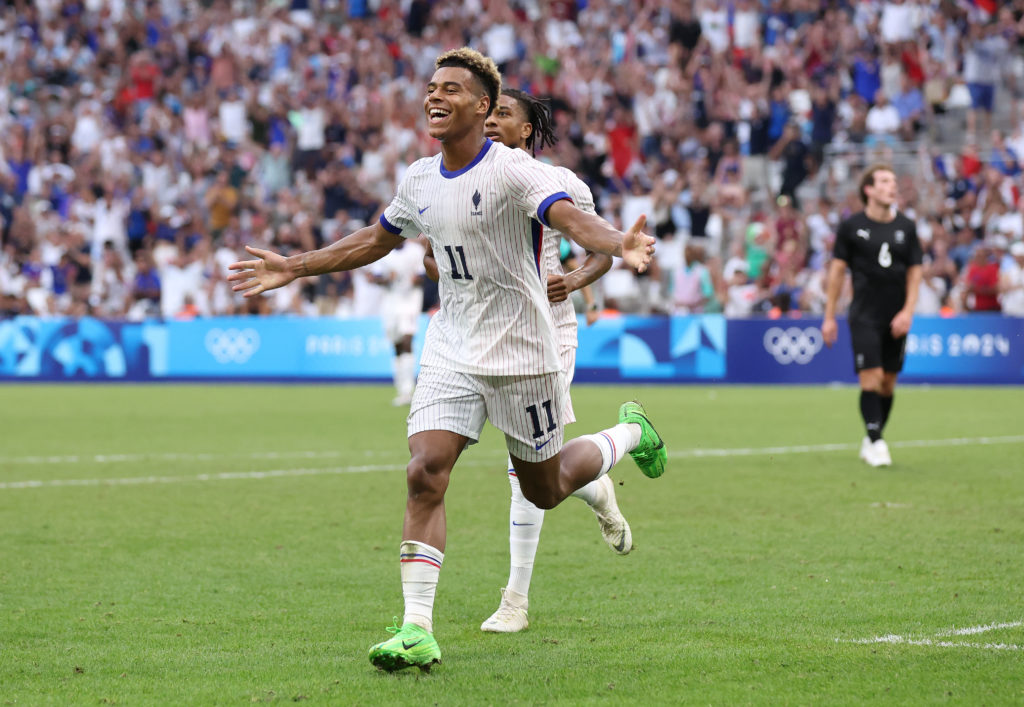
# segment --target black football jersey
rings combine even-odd
[[[849,313],[850,320],[869,321],[880,324],[887,324],[906,302],[906,279],[908,267],[922,264],[922,253],[914,222],[899,212],[891,222],[880,222],[872,220],[862,211],[842,221],[837,231],[833,254],[835,258],[845,261],[851,272],[854,294]]]

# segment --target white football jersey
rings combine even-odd
[[[430,242],[439,270],[440,311],[431,319],[420,364],[478,375],[532,375],[561,371],[550,304],[546,292],[547,270],[541,257],[543,242],[542,220],[550,204],[569,197],[551,171],[524,152],[487,140],[471,163],[458,171],[444,170],[441,154],[419,160],[411,165],[380,221],[385,229],[408,238],[424,233]]]
[[[578,208],[589,213],[597,213],[590,189],[575,173],[568,169],[544,164],[545,168],[549,169]],[[571,296],[566,301],[551,304],[553,318],[560,347],[577,347],[577,318]],[[563,272],[560,255],[560,242],[564,234],[550,227],[544,229],[544,250],[543,257],[547,272],[552,273]]]

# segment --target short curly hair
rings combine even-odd
[[[502,84],[500,72],[492,59],[468,47],[448,51],[440,55],[435,62],[435,68],[454,67],[464,68],[471,72],[480,82],[489,98],[490,103],[488,114],[496,107]]]

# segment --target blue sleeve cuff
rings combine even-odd
[[[386,230],[396,235],[401,235],[402,229],[399,228],[390,223],[385,217],[383,213],[382,213],[379,219],[381,226]]]
[[[572,201],[571,197],[566,192],[562,191],[551,195],[542,202],[537,211],[538,220],[546,227],[551,227],[546,218],[546,214],[551,205],[559,200],[566,199]]]

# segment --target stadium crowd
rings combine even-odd
[[[592,189],[600,214],[621,227],[645,212],[659,241],[657,266],[641,277],[617,266],[598,284],[606,308],[641,313],[725,312],[728,316],[820,314],[824,305],[826,268],[837,222],[858,208],[857,172],[872,161],[889,162],[900,176],[901,209],[915,220],[927,256],[918,312],[998,311],[1024,317],[1024,1],[825,0],[302,0],[257,2],[237,0],[17,0],[0,8],[0,315],[86,315],[133,319],[243,313],[355,316],[374,312],[380,286],[372,273],[347,273],[294,284],[267,297],[243,302],[224,282],[225,268],[250,244],[283,252],[315,248],[376,219],[410,162],[439,150],[423,132],[422,95],[437,54],[467,44],[495,58],[507,84],[550,99],[562,139],[542,157],[576,170]]]

